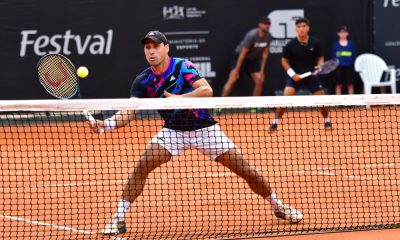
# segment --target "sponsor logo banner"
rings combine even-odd
[[[19,56],[24,57],[29,53],[33,52],[36,56],[42,56],[49,53],[61,53],[65,55],[77,54],[80,55],[88,54],[95,55],[110,55],[111,53],[113,37],[113,30],[110,29],[103,33],[85,35],[85,36],[75,33],[69,29],[63,33],[51,35],[42,34],[39,30],[21,30],[21,36]]]
[[[186,18],[199,18],[206,14],[206,10],[201,10],[196,7],[188,7],[173,5],[175,6],[164,6],[162,12],[164,20],[183,20]]]
[[[213,68],[212,56],[208,55],[210,48],[207,44],[208,44],[210,36],[210,32],[208,29],[204,30],[190,30],[182,31],[182,29],[178,29],[174,26],[171,26],[172,31],[165,32],[172,50],[173,49],[176,56],[187,59],[194,63],[199,72],[210,82],[216,77],[216,73]],[[163,6],[162,11],[162,15],[167,24],[172,20],[184,20],[188,21],[191,19],[205,19],[204,16],[208,13],[196,6],[189,6],[191,7],[174,5],[172,6]],[[200,26],[207,26],[207,24],[203,24]]]
[[[295,25],[295,21],[300,18],[304,16],[304,9],[288,9],[286,10],[275,10],[269,13],[268,17],[271,19],[271,25],[270,32],[274,39],[271,43],[270,50],[270,54],[281,54],[283,51],[283,47],[292,39],[296,37]]]

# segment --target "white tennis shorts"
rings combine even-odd
[[[224,153],[231,149],[236,148],[235,144],[228,138],[220,128],[218,124],[209,127],[196,130],[192,131],[180,131],[174,130],[167,128],[163,128],[152,138],[151,143],[155,143],[159,144],[169,151],[173,156],[179,155],[186,149],[193,147],[198,149],[211,156],[213,160]]]

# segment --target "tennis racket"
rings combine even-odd
[[[46,90],[49,93],[53,96],[60,99],[68,99],[73,97],[77,95],[80,99],[81,97],[79,84],[79,80],[74,66],[70,60],[66,57],[60,54],[47,54],[40,59],[37,65],[38,76],[41,84]],[[92,124],[96,124],[95,118],[91,115],[89,111],[85,110],[82,113],[88,121]],[[99,129],[100,133],[104,133],[104,129]]]
[[[339,60],[337,59],[332,59],[325,62],[316,69],[315,71],[311,72],[307,72],[300,75],[300,76],[302,79],[308,77],[312,75],[325,75],[330,73],[335,70],[338,66],[339,64]]]

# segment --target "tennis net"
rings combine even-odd
[[[400,228],[400,146],[399,141],[400,95],[354,95],[350,96],[239,97],[223,98],[55,100],[0,101],[0,152],[1,156],[0,183],[0,239],[227,239],[392,228]],[[297,225],[276,217],[269,201],[254,193],[245,180],[205,154],[214,151],[208,144],[202,151],[190,146],[149,174],[142,193],[131,205],[125,216],[127,232],[116,236],[103,236],[102,231],[115,212],[128,178],[143,155],[147,144],[164,125],[159,110],[164,114],[183,109],[196,109],[207,108],[222,130],[236,146],[249,164],[267,179],[281,201],[301,211],[303,218]],[[125,126],[102,134],[93,133],[82,115],[82,109],[90,110],[97,119],[108,119],[118,110],[137,110],[135,119]],[[276,109],[284,107],[288,109],[275,132],[269,130]],[[325,129],[319,109],[324,106],[330,109],[332,129]],[[195,135],[188,135],[193,145],[206,142],[208,130],[203,130],[206,134],[197,139]],[[148,153],[148,159],[161,159]]]

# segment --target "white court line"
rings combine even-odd
[[[336,174],[328,171],[323,171],[311,170],[307,171],[301,170],[293,170],[293,172],[299,173],[306,174],[306,172],[316,172],[318,176],[319,175],[335,176],[337,176]]]
[[[372,177],[368,177],[353,175],[347,175],[337,174],[333,172],[329,171],[325,171],[313,170],[305,171],[301,170],[297,170],[292,172],[300,173],[304,175],[306,174],[306,172],[314,171],[316,174],[317,175],[322,175],[335,176],[345,178],[354,179],[358,179],[372,181],[385,181],[388,179],[383,179]],[[392,179],[391,178],[390,182],[397,183],[400,181],[400,180]]]
[[[100,181],[94,180],[96,181],[82,182],[70,183],[54,184],[42,185],[22,187],[14,187],[0,188],[0,191],[13,190],[11,189],[29,188],[27,189],[36,188],[62,187],[93,186],[115,184],[120,184],[125,182],[127,180],[112,180]],[[346,178],[352,178],[357,179],[379,181],[379,178],[367,177],[352,175],[343,175],[334,173],[326,170],[346,170],[346,168],[336,168],[332,165],[331,167],[319,168],[314,169],[298,170],[293,170],[279,171],[282,172],[288,172],[299,173],[303,175],[307,172],[315,172],[319,175],[338,176]],[[193,178],[216,177],[227,177],[236,176],[235,174],[226,172],[227,173],[215,173],[199,175],[189,175],[183,178]],[[368,164],[364,165],[364,168],[381,167],[395,166],[400,164],[394,163],[385,163],[381,164]],[[159,178],[148,178],[147,181],[160,181],[177,178],[174,176],[162,176]],[[272,173],[267,171],[261,171],[267,174]],[[396,180],[390,180],[393,181],[398,181]]]
[[[90,186],[95,186],[102,185],[107,186],[111,184],[120,184],[125,182],[128,180],[111,180],[101,181],[93,180],[95,181],[85,182],[68,183],[58,184],[38,185],[34,186],[18,187],[14,187],[0,188],[0,191],[19,189],[24,188],[22,189],[28,188],[26,189],[39,188],[62,187],[69,187]],[[224,177],[235,176],[234,174],[230,173],[221,173],[217,174],[213,173],[215,174],[197,175],[191,175],[183,177],[185,178],[195,178],[214,177]],[[149,178],[146,179],[149,181],[160,181],[177,178],[172,176],[171,177]]]
[[[345,178],[349,178],[365,180],[374,181],[380,181],[380,179],[379,178],[367,177],[351,175],[344,175],[338,174],[328,171],[308,170],[310,171],[296,170],[292,171],[298,173],[305,175],[307,171],[308,172],[315,172],[317,176],[318,175],[336,176]],[[397,181],[395,180],[390,180],[393,181]]]
[[[368,177],[353,175],[345,175],[333,173],[326,170],[348,170],[348,168],[336,167],[328,167],[324,168],[317,168],[316,171],[322,173],[329,173],[327,174],[321,174],[324,175],[338,176],[340,177],[365,180],[374,181],[380,181],[381,179],[373,177]],[[392,167],[400,164],[396,163],[383,163],[381,164],[364,164],[362,168],[361,165],[357,170],[368,168],[379,167]],[[397,183],[399,181],[394,179],[395,180],[391,180],[392,183],[392,181]],[[355,168],[351,169],[349,170],[355,170]]]
[[[112,180],[102,181],[98,181],[94,180],[96,181],[84,182],[69,183],[57,184],[40,185],[32,186],[12,187],[10,187],[0,188],[0,191],[3,191],[17,189],[26,189],[41,188],[60,187],[69,187],[88,186],[104,185],[109,184],[117,184],[122,183],[126,180]]]
[[[326,170],[344,170],[340,168],[327,168],[319,168],[315,170],[310,169],[306,170],[296,170],[282,171],[285,172],[290,172],[304,174],[308,172],[314,172],[318,175],[338,176],[339,177],[358,179],[366,180],[379,181],[379,178],[367,177],[351,175],[342,175]],[[6,219],[34,224],[34,225],[47,226],[58,229],[80,233],[93,235],[98,233],[89,231],[72,228],[48,223],[21,218],[13,216],[9,216],[0,214],[0,217]],[[76,186],[97,185],[110,184],[112,183],[117,184],[122,183],[126,180],[111,180],[107,181],[97,181],[83,182],[63,184],[58,184],[31,186],[26,188],[36,188],[59,187]],[[213,174],[199,175],[194,175],[186,176],[186,178],[191,178],[214,177],[230,177],[235,175],[232,173],[211,173]],[[370,167],[396,166],[396,163],[387,163],[385,164],[368,164],[364,166],[365,168]],[[150,181],[160,181],[173,178],[174,177],[161,177],[159,178],[153,178],[147,179]],[[13,188],[0,188],[0,190],[13,189]],[[264,171],[262,173],[270,173]],[[393,181],[398,181],[394,180],[390,180]],[[19,187],[14,187],[15,188]]]
[[[308,172],[315,172],[317,176],[318,175],[336,176],[346,178],[354,179],[358,179],[372,181],[383,181],[386,179],[381,179],[373,177],[369,177],[353,175],[348,175],[338,174],[334,172],[331,171],[334,170],[348,170],[348,168],[338,167],[334,166],[336,165],[332,165],[327,167],[321,168],[302,170],[293,170],[293,172],[300,173],[304,175]],[[390,167],[397,166],[400,164],[396,163],[384,163],[380,164],[361,164],[361,165],[357,170],[368,168],[379,167]],[[391,182],[396,182],[396,183],[400,180],[391,180]],[[354,170],[356,168],[354,168],[350,170]]]
[[[376,164],[364,164],[362,168],[361,165],[358,169],[368,168],[377,167],[392,167],[398,165],[400,166],[400,164],[398,163],[383,163],[379,164],[380,163]],[[344,168],[340,166],[338,167],[334,165],[330,166],[322,168],[317,168],[317,170],[345,170],[349,168]],[[352,168],[352,170],[355,169],[357,168]]]
[[[44,222],[36,221],[18,217],[13,216],[9,216],[0,214],[0,217],[6,219],[23,222],[29,223],[35,225],[43,226],[47,226],[58,229],[69,231],[86,234],[92,234],[90,235],[98,234],[95,232],[88,231],[84,230],[81,230],[64,226],[57,225]]]

